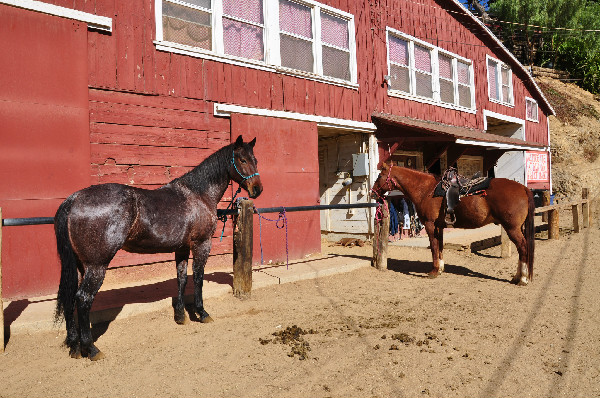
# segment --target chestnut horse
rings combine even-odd
[[[147,190],[119,184],[102,184],[89,187],[74,193],[61,204],[55,216],[55,229],[58,251],[62,266],[57,301],[56,316],[57,320],[64,314],[67,332],[65,343],[69,348],[71,357],[76,358],[87,355],[92,361],[105,357],[94,345],[90,328],[89,313],[95,296],[102,285],[107,267],[119,249],[135,253],[165,253],[174,252],[177,271],[178,294],[174,307],[174,318],[179,325],[187,322],[184,305],[184,296],[190,250],[193,258],[194,306],[202,323],[213,321],[203,306],[202,290],[205,266],[211,247],[211,241],[217,225],[217,206],[232,179],[245,189],[251,198],[257,198],[263,190],[253,151],[256,139],[246,144],[240,135],[235,142],[220,149],[186,174],[155,190]],[[74,321],[76,309],[78,322]]]
[[[505,178],[492,178],[485,194],[462,197],[454,209],[455,219],[454,227],[470,229],[477,228],[493,223],[502,225],[511,241],[515,244],[519,255],[517,271],[511,282],[526,286],[533,278],[534,244],[534,215],[535,207],[532,192],[520,183]],[[382,195],[391,190],[400,190],[414,205],[420,220],[424,225],[428,235],[433,259],[433,268],[428,275],[435,278],[444,271],[443,248],[443,232],[446,225],[446,212],[445,197],[433,197],[434,190],[441,177],[411,169],[383,164],[380,175],[372,187],[372,191],[380,202],[384,200]]]

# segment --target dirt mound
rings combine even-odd
[[[537,81],[544,94],[555,110],[557,116],[550,116],[553,191],[558,199],[573,198],[580,197],[582,188],[590,188],[590,198],[597,198],[600,194],[600,179],[596,176],[600,169],[600,102],[590,93],[571,83],[565,83],[558,80],[546,77],[538,77]]]

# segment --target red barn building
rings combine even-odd
[[[242,134],[246,140],[257,137],[256,153],[265,193],[254,202],[259,207],[366,202],[381,160],[437,172],[456,163],[462,175],[476,171],[514,178],[535,189],[550,189],[549,116],[553,111],[529,73],[484,26],[455,0],[381,0],[365,2],[342,0],[141,0],[0,0],[0,121],[0,203],[4,218],[53,216],[60,202],[74,191],[95,183],[117,182],[147,188],[157,188],[191,169],[209,154]],[[60,272],[51,225],[4,228],[2,246],[4,296],[13,298],[55,293]],[[289,213],[289,256],[294,259],[320,250],[321,234],[370,233],[371,212],[362,210]],[[263,225],[262,241],[265,261],[285,259],[285,243],[280,232]],[[170,256],[135,256],[119,252],[111,267],[172,260]],[[214,238],[211,263],[231,252],[231,226],[228,222],[224,239]],[[259,244],[257,223],[255,245]]]

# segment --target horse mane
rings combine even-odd
[[[227,175],[228,171],[228,165],[232,158],[232,149],[234,144],[232,143],[218,150],[209,156],[193,169],[185,174],[171,181],[168,185],[182,185],[197,193],[206,192],[210,187],[221,183],[225,180],[229,180]]]

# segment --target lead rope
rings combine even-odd
[[[378,204],[374,218],[376,223],[378,223],[384,219],[383,214],[382,205],[385,205],[388,211],[389,216],[389,207],[387,202],[385,198],[378,194],[375,190],[371,188],[371,192],[375,194],[382,202],[381,204]],[[391,164],[390,166],[388,174],[385,184],[389,184],[389,189],[393,188],[398,185],[391,177]],[[377,245],[377,259],[379,256],[379,242],[374,239],[373,244]]]
[[[261,256],[261,265],[264,264],[263,250],[262,241],[262,219],[276,223],[275,225],[277,229],[281,229],[285,227],[286,243],[286,268],[289,269],[289,257],[288,234],[288,224],[287,215],[284,207],[280,213],[278,219],[270,219],[265,217],[259,213],[258,209],[254,206],[254,212],[258,215],[259,219],[259,241]],[[280,226],[280,222],[282,223]]]
[[[220,238],[220,241],[222,241],[224,234],[224,230],[226,226],[227,216],[228,215],[224,214],[218,219],[223,222],[223,226]],[[241,191],[242,189],[240,185],[237,190],[233,196],[230,202],[225,210],[228,210],[233,204],[237,196]]]

